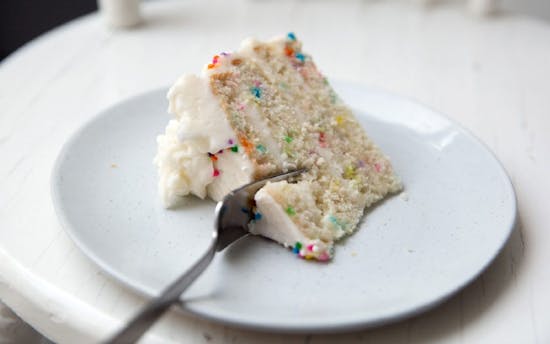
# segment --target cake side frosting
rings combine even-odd
[[[168,93],[169,107],[168,112],[174,115],[167,126],[165,133],[157,138],[157,155],[154,160],[159,172],[159,192],[165,207],[175,206],[186,195],[193,194],[201,198],[208,196],[215,200],[220,200],[230,191],[242,185],[252,181],[253,166],[245,153],[236,149],[237,138],[229,124],[224,113],[211,91],[206,78],[192,75],[184,75],[171,87]],[[222,172],[224,178],[217,178]]]

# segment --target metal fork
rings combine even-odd
[[[179,301],[181,295],[191,284],[208,266],[216,253],[222,250],[239,239],[249,234],[247,227],[248,223],[254,218],[253,209],[253,198],[255,193],[268,182],[281,181],[303,173],[305,169],[293,171],[272,176],[243,186],[229,193],[217,204],[215,212],[216,216],[215,225],[210,246],[200,259],[188,270],[170,285],[158,296],[151,301],[119,331],[115,335],[105,342],[106,344],[123,343],[134,343],[174,304]]]

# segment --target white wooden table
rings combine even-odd
[[[550,182],[550,24],[523,17],[501,16],[486,20],[471,17],[461,6],[441,5],[426,11],[408,2],[347,1],[341,5],[327,1],[235,1],[227,2],[171,1],[146,4],[143,11],[147,24],[132,31],[108,32],[96,13],[60,27],[25,46],[0,64],[0,299],[47,337],[59,343],[97,342],[137,310],[146,301],[107,276],[75,247],[58,223],[51,204],[49,180],[53,163],[62,144],[81,124],[103,109],[137,93],[171,84],[180,73],[198,71],[218,50],[236,48],[242,38],[253,35],[261,39],[294,30],[327,76],[334,78],[355,81],[413,98],[455,119],[486,143],[502,162],[515,184],[519,205],[519,224],[504,250],[487,270],[477,280],[442,305],[422,315],[382,328],[335,335],[291,335],[262,333],[227,327],[172,312],[156,325],[145,341],[192,343],[339,343],[550,343],[550,234],[548,230]]]

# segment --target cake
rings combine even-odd
[[[237,52],[217,54],[205,67],[201,76],[183,74],[168,91],[169,112],[175,116],[167,125],[165,133],[157,138],[158,150],[155,160],[159,173],[159,192],[166,207],[172,207],[188,194],[219,201],[231,190],[260,178],[300,168],[307,168],[306,172],[290,181],[268,183],[255,194],[256,213],[249,227],[251,232],[271,239],[289,248],[300,257],[324,261],[332,259],[336,241],[354,232],[367,207],[402,188],[389,160],[367,135],[351,111],[336,94],[325,77],[319,72],[310,55],[302,52],[301,43],[293,33],[264,42],[251,39],[245,40]]]

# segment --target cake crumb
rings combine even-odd
[[[359,254],[358,253],[354,251],[354,252],[351,253],[352,258],[353,257],[355,257]]]
[[[408,201],[409,199],[409,198],[408,194],[404,191],[400,193],[399,196],[403,201]]]
[[[116,168],[119,166],[117,164],[113,163],[112,163],[110,167],[112,168]]]

